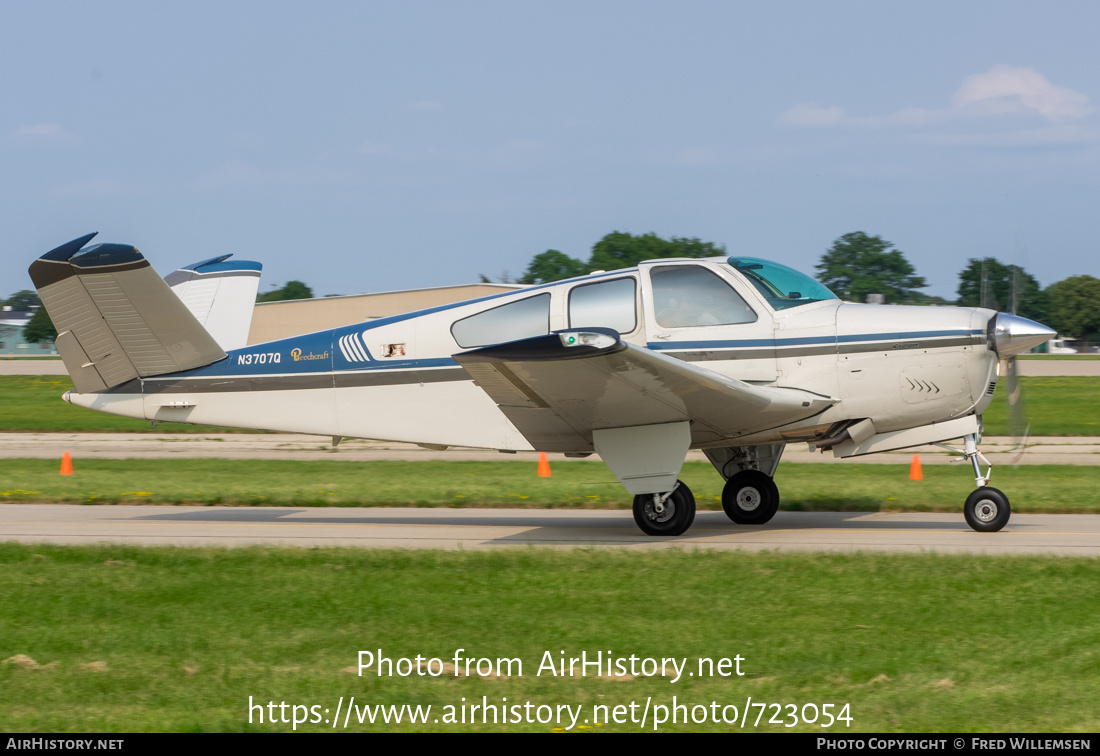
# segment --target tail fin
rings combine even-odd
[[[184,267],[166,276],[165,281],[189,310],[225,351],[246,347],[262,268],[261,263],[248,261],[225,262],[231,255],[227,254]]]
[[[84,248],[94,233],[58,247],[33,262],[28,272],[58,332],[55,344],[79,393],[95,393],[137,378],[176,372],[210,364],[227,356],[225,352],[160,278],[137,249],[129,245],[99,244]]]

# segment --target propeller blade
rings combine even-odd
[[[1008,313],[1016,316],[1019,302],[1019,293],[1021,274],[1021,269],[1014,265],[1011,270],[1011,283]]]
[[[1011,295],[1011,305],[1009,312],[1014,315],[1018,314],[1024,283],[1024,277],[1028,262],[1027,248],[1021,232],[1018,228],[1015,234],[1015,254],[1016,260],[1012,268]]]
[[[1022,388],[1020,384],[1017,366],[1017,359],[1013,356],[1002,363],[1003,384],[1008,405],[1007,412],[1009,428],[1014,444],[1012,465],[1018,465],[1022,459],[1026,446],[1029,434],[1029,425],[1022,397]]]
[[[981,271],[980,290],[979,294],[980,300],[979,306],[984,309],[999,310],[992,288],[992,283],[989,279],[987,267],[987,260],[983,258],[982,263]]]

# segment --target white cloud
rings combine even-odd
[[[1028,110],[1036,112],[1049,120],[1057,122],[1070,118],[1080,118],[1093,110],[1087,106],[1088,97],[1068,88],[1054,85],[1038,72],[1030,68],[994,65],[988,72],[967,76],[953,98],[954,108],[983,115]]]
[[[1087,96],[1065,87],[1054,85],[1034,69],[998,64],[986,72],[967,76],[953,96],[951,107],[939,109],[909,107],[882,116],[848,116],[842,107],[819,107],[814,104],[799,104],[780,114],[777,120],[782,125],[803,128],[817,128],[839,126],[852,126],[868,128],[901,127],[925,127],[953,121],[984,119],[1007,114],[1034,113],[1054,123],[1082,117],[1092,112]]]
[[[59,124],[53,123],[40,123],[38,124],[21,126],[12,133],[12,138],[23,140],[58,141],[67,141],[73,139],[74,135]]]
[[[1055,148],[1063,146],[1076,146],[1100,142],[1100,133],[1092,129],[1084,128],[1077,125],[1053,125],[1035,129],[1021,129],[1006,131],[954,133],[919,134],[912,137],[914,142],[947,146],[990,148]]]

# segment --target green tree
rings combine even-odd
[[[1059,332],[1084,341],[1086,349],[1100,332],[1100,308],[1096,307],[1100,299],[1100,279],[1087,275],[1081,275],[1068,278],[1052,285],[1048,290],[1050,294],[1049,324]]]
[[[257,302],[266,302],[313,298],[313,293],[310,287],[300,281],[294,280],[289,282],[281,288],[264,293],[257,296]]]
[[[2,302],[3,305],[11,307],[13,311],[29,311],[42,305],[39,295],[34,290],[22,290],[13,294],[6,300]]]
[[[552,282],[586,274],[590,270],[582,261],[572,258],[557,250],[550,249],[535,256],[531,261],[526,271],[518,281],[523,284],[536,284]],[[488,282],[487,278],[482,276],[483,281]]]
[[[958,304],[964,306],[982,306],[999,310],[1010,310],[1013,305],[1013,292],[1015,287],[1019,301],[1015,302],[1015,310],[1018,315],[1041,322],[1047,319],[1049,308],[1049,294],[1043,291],[1035,278],[1016,265],[1006,265],[993,258],[975,259],[968,259],[968,265],[959,275]],[[983,297],[983,284],[986,292]]]
[[[23,329],[23,338],[28,343],[37,343],[52,342],[56,340],[57,332],[45,308],[40,306]]]
[[[843,235],[837,239],[815,268],[818,280],[848,301],[864,302],[868,294],[883,294],[888,302],[899,303],[914,299],[914,289],[925,288],[927,284],[924,278],[915,275],[915,270],[902,253],[890,243],[877,236],[870,236],[861,231]]]
[[[678,257],[701,258],[724,255],[726,247],[709,242],[704,242],[697,238],[672,237],[668,240],[663,239],[652,233],[635,236],[627,233],[615,231],[605,236],[594,245],[588,265],[589,270],[611,270],[635,266],[646,260]]]
[[[672,237],[666,240],[652,233],[635,236],[628,233],[615,231],[604,236],[594,245],[588,263],[572,258],[557,250],[548,250],[535,256],[518,282],[525,284],[546,283],[583,275],[598,270],[612,270],[633,267],[646,260],[681,257],[702,258],[725,255],[725,247],[695,238]]]

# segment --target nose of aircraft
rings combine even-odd
[[[1043,343],[1055,335],[1055,331],[1037,322],[1004,312],[999,312],[989,321],[988,332],[989,347],[1002,359],[1017,355]]]

